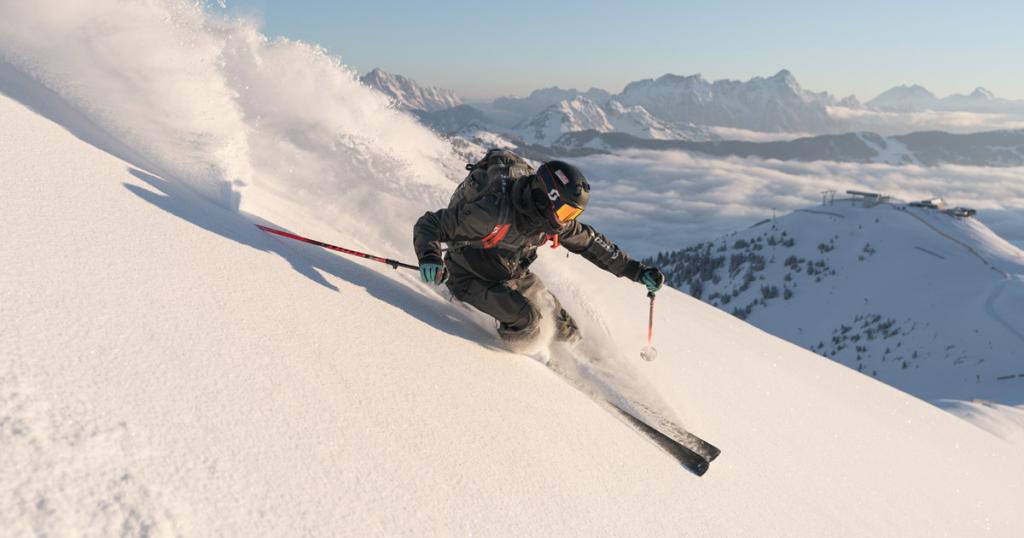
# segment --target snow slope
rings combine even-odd
[[[222,111],[206,120],[240,117],[249,153],[250,174],[228,181],[234,191],[204,190],[190,170],[156,173],[139,162],[168,163],[186,136],[161,129],[119,129],[171,121],[162,109],[131,106],[149,94],[117,91],[139,79],[158,89],[175,68],[188,80],[231,80],[194,62],[156,67],[141,61],[126,67],[131,77],[109,77],[114,86],[97,90],[89,80],[95,65],[73,61],[58,70],[48,52],[27,54],[0,79],[0,209],[7,233],[0,274],[0,454],[0,528],[10,535],[246,536],[387,534],[793,536],[1015,536],[1024,528],[1017,501],[1024,492],[1024,465],[1011,445],[917,399],[822,359],[670,289],[659,295],[656,340],[662,358],[651,364],[634,359],[645,329],[646,300],[637,285],[603,274],[580,260],[545,251],[537,270],[580,319],[588,338],[602,338],[694,428],[726,451],[703,479],[684,473],[669,458],[534,359],[498,350],[486,320],[401,273],[264,235],[252,223],[267,222],[333,242],[408,260],[411,220],[443,198],[451,184],[435,140],[352,80],[347,70],[286,41],[255,41],[245,55],[223,56],[228,72],[254,57],[266,72],[266,91],[232,96],[246,114]],[[132,27],[167,24],[172,3],[110,4],[84,10],[110,33],[130,17]],[[296,80],[273,72],[291,66],[339,85],[313,117],[290,105]],[[200,17],[198,26],[175,27],[223,45],[224,28]],[[45,21],[46,5],[26,20],[5,5],[2,21]],[[375,137],[355,137],[351,129],[372,129]],[[18,76],[27,64],[41,69],[32,76]],[[202,140],[218,145],[222,135],[208,133]],[[164,132],[168,146],[147,143]],[[220,154],[197,152],[197,161]]]
[[[932,402],[947,399],[966,401],[980,398],[1008,405],[1024,405],[1024,325],[1019,314],[1024,306],[1024,252],[1001,239],[976,218],[959,218],[941,210],[909,206],[894,199],[882,203],[849,198],[798,211],[679,253],[661,257],[673,283],[765,330]]]
[[[520,124],[515,130],[527,143],[542,144],[552,144],[563,134],[576,131],[593,130],[600,132],[608,132],[614,130],[606,114],[599,104],[584,97],[577,97],[570,100],[563,100],[551,106]]]

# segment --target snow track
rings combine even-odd
[[[1008,286],[1015,284],[1019,285],[1018,281],[1007,280],[998,284],[993,288],[992,292],[987,298],[985,302],[985,310],[989,317],[1005,328],[1009,332],[1017,337],[1024,346],[1024,332],[1012,325],[1007,318],[998,312],[996,308],[996,302],[1003,294]],[[1019,321],[1020,317],[1015,318]]]
[[[973,247],[943,231],[923,217],[915,213],[915,209],[907,207],[896,207],[891,205],[894,209],[910,216],[920,222],[939,235],[949,241],[961,247],[978,259],[987,267],[997,272],[1005,278],[1009,278],[1009,274],[993,265],[990,261],[976,251]]]

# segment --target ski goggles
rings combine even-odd
[[[582,214],[583,209],[574,206],[567,202],[563,202],[559,207],[558,202],[554,202],[555,206],[555,215],[557,220],[561,223],[565,223],[575,219]]]
[[[556,220],[560,223],[566,223],[577,218],[583,211],[583,209],[563,199],[555,185],[550,170],[544,169],[542,173],[539,170],[538,174],[545,186],[548,198],[551,204]]]

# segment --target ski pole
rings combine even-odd
[[[400,267],[419,271],[418,266],[397,261],[332,245],[280,230],[271,228],[257,224],[256,226],[263,231],[307,243],[327,249],[390,265],[392,268],[396,269]]]
[[[649,311],[649,318],[647,340],[647,345],[641,351],[641,358],[647,361],[654,361],[657,357],[657,350],[652,346],[653,328],[653,320],[655,297],[655,293],[650,292],[646,295],[650,298]]]

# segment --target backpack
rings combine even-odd
[[[500,208],[498,221],[490,233],[480,240],[454,242],[449,244],[449,249],[458,249],[469,247],[486,249],[499,248],[503,246],[502,242],[510,227],[512,207],[511,199],[508,195],[508,188],[516,179],[533,174],[533,169],[525,159],[508,150],[491,148],[479,162],[467,164],[466,168],[469,172],[466,178],[458,185],[449,202],[449,209],[462,205],[474,202],[492,194],[500,194]]]
[[[486,153],[485,157],[475,164],[467,164],[466,168],[469,172],[466,178],[458,185],[449,202],[449,208],[473,202],[493,193],[500,192],[505,185],[521,177],[531,175],[534,170],[525,159],[508,150],[500,149],[491,149]]]

